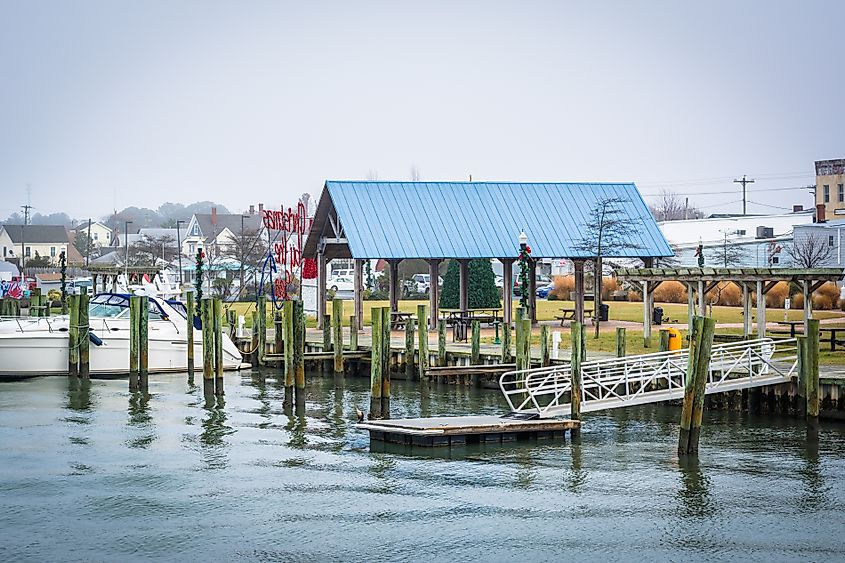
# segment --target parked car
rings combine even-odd
[[[549,294],[554,288],[554,283],[548,283],[536,289],[536,296],[540,298],[547,298]]]
[[[331,289],[331,290],[336,292],[341,291],[354,291],[354,281],[352,277],[334,277],[327,282],[327,289]]]
[[[539,288],[549,284],[553,283],[550,277],[546,275],[542,274],[536,275],[535,288],[539,289]],[[515,274],[513,284],[513,295],[517,296],[521,296],[521,288],[519,282],[519,276]]]

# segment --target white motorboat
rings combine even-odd
[[[0,322],[0,376],[17,377],[64,374],[68,373],[68,315],[63,316],[3,318]],[[128,375],[130,322],[128,294],[103,293],[93,297],[89,305],[90,345],[90,374],[95,375]],[[184,307],[179,301],[169,301],[149,296],[148,349],[149,373],[180,372],[187,370],[187,315]],[[223,334],[223,361],[225,370],[236,370],[249,365],[242,363],[241,353],[229,337]],[[195,371],[202,371],[202,337],[200,328],[195,325],[194,338]]]

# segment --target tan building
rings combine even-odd
[[[43,257],[48,259],[51,265],[55,266],[59,265],[59,256],[61,252],[66,252],[67,264],[80,264],[83,260],[78,251],[71,245],[67,229],[60,225],[1,225],[0,230],[0,251],[4,260],[19,259],[23,255],[25,264],[28,259]]]
[[[817,210],[823,203],[825,211],[825,220],[845,220],[845,159],[834,159],[832,160],[815,161],[816,177],[816,186],[815,193]]]

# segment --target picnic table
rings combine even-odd
[[[573,306],[572,308],[566,307],[568,308],[562,308],[559,310],[563,313],[554,317],[560,321],[560,326],[563,327],[566,320],[575,320],[576,310]],[[585,308],[584,313],[585,317],[593,319],[593,308]]]
[[[790,337],[793,338],[796,336],[796,326],[800,326],[803,327],[804,321],[802,319],[797,321],[778,321],[777,324],[780,325],[788,325],[790,328]]]
[[[404,329],[407,323],[412,320],[417,318],[415,314],[403,312],[393,311],[391,313],[391,330],[400,330]]]
[[[498,323],[502,321],[501,308],[482,308],[454,309],[448,308],[439,310],[443,313],[447,325],[451,325],[453,329],[453,334],[452,341],[467,341],[468,326],[474,321],[490,324]]]
[[[845,327],[829,327],[821,326],[819,330],[820,334],[820,342],[830,342],[830,351],[836,351],[836,345],[845,346],[845,339],[841,340],[837,340],[837,331],[841,334],[845,333]],[[790,338],[796,337],[796,327],[803,327],[804,323],[802,319],[798,321],[780,321],[776,323],[779,325],[788,325],[790,328]],[[830,334],[828,338],[821,337],[826,333]]]

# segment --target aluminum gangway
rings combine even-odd
[[[644,404],[682,398],[690,349],[680,350],[587,361],[581,364],[581,413]],[[797,372],[797,339],[776,340],[763,338],[713,346],[706,384],[706,394],[716,393],[789,382]],[[569,416],[571,411],[570,398],[572,386],[572,376],[569,363],[550,367],[505,372],[500,378],[499,384],[513,414],[543,418]]]

